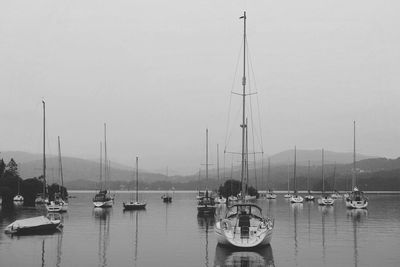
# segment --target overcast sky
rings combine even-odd
[[[240,90],[240,76],[234,76],[242,40],[242,21],[238,19],[246,8],[248,16],[248,40],[257,87],[260,110],[264,150],[268,155],[296,146],[300,149],[320,149],[348,152],[352,150],[352,121],[357,120],[357,151],[364,154],[392,157],[399,157],[400,117],[400,21],[398,1],[348,0],[322,1],[318,0],[264,1],[201,0],[91,1],[84,0],[60,1],[0,1],[0,102],[1,134],[0,151],[15,150],[41,153],[42,115],[41,98],[46,100],[49,152],[56,153],[57,134],[61,136],[63,155],[89,158],[99,158],[99,143],[102,139],[103,121],[108,123],[108,150],[110,160],[133,165],[135,156],[139,154],[141,167],[149,169],[164,169],[168,165],[171,170],[186,173],[197,170],[204,161],[205,127],[210,131],[211,160],[215,161],[215,147],[218,142],[222,151],[224,147],[231,90]],[[237,124],[232,130],[241,131]],[[238,144],[240,139],[230,141]]]

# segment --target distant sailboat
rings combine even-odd
[[[205,195],[199,199],[197,207],[198,213],[199,214],[210,215],[214,215],[215,213],[216,207],[214,199],[211,194],[212,192],[208,190],[207,185],[208,187],[208,129],[206,129],[206,165],[205,163],[206,169],[206,182]]]
[[[266,182],[268,190],[266,194],[266,199],[276,199],[277,196],[273,191],[269,185],[270,175],[270,167],[271,169],[270,162],[270,158],[268,158],[268,165],[267,176],[267,180]]]
[[[290,198],[291,203],[303,203],[304,200],[302,196],[299,195],[297,191],[296,174],[296,147],[295,145],[294,152],[294,193]]]
[[[290,173],[289,168],[290,170],[289,163],[288,161],[287,168],[287,194],[284,195],[284,198],[291,198],[292,194],[290,194]]]
[[[24,202],[24,198],[20,193],[20,180],[19,177],[17,182],[18,184],[18,190],[17,195],[14,196],[13,200],[16,204],[18,203],[22,203]]]
[[[104,122],[104,152],[105,150],[104,159],[104,188],[103,190],[102,175],[102,168],[101,164],[102,160],[101,155],[102,157],[102,145],[100,142],[100,189],[93,199],[93,201],[94,207],[101,208],[113,207],[114,200],[109,191],[107,188],[107,182],[109,174],[109,163],[107,157],[106,133],[106,125]]]
[[[43,172],[42,176],[43,182],[43,190],[41,194],[38,194],[35,200],[35,204],[44,204],[48,202],[47,190],[46,171],[46,163],[45,144],[45,134],[46,130],[45,117],[45,102],[46,101],[42,100],[43,108],[43,159],[42,164],[43,162],[43,169],[42,167]]]
[[[162,195],[161,198],[162,199],[164,203],[171,203],[172,201],[172,196],[169,192],[168,190],[167,192]],[[168,181],[168,166],[166,170],[166,176]]]
[[[329,194],[325,193],[325,189],[324,172],[324,149],[322,149],[322,194],[320,198],[318,200],[318,204],[324,206],[330,206],[334,204],[334,200]]]
[[[126,203],[124,202],[123,204],[124,210],[136,210],[145,209],[146,207],[146,202],[140,201],[139,200],[139,196],[138,189],[139,185],[138,180],[139,173],[138,168],[138,157],[136,157],[136,199],[135,203],[132,199],[131,201]]]
[[[305,197],[305,200],[308,201],[314,201],[315,199],[315,197],[311,194],[310,187],[310,161],[308,161],[308,169],[307,186],[308,193]]]
[[[333,174],[333,193],[331,195],[332,198],[335,199],[341,198],[341,196],[339,192],[337,191],[336,186],[336,162],[335,162]]]
[[[64,192],[63,187],[63,179],[62,162],[61,153],[60,138],[58,135],[58,150],[59,170],[59,176],[61,183],[61,187],[59,187],[59,192],[54,193],[54,199],[48,203],[46,203],[46,207],[47,211],[52,212],[66,212],[68,209],[68,201],[66,196],[63,196]]]
[[[352,186],[353,190],[350,194],[346,199],[346,206],[347,208],[356,209],[363,209],[367,208],[368,204],[368,199],[362,191],[358,189],[356,177],[356,151],[355,130],[355,120],[353,123],[354,138],[353,155],[353,161],[352,182]]]

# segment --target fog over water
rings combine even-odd
[[[247,9],[248,21],[248,41],[255,78],[252,82],[260,105],[262,136],[265,154],[272,154],[291,148],[296,144],[299,149],[318,149],[323,147],[331,151],[348,152],[352,150],[352,121],[357,120],[357,151],[363,154],[393,157],[399,156],[397,142],[400,131],[399,116],[400,54],[399,1],[319,1],[315,0],[291,1],[163,1],[159,0],[139,1],[51,1],[47,0],[23,1],[4,1],[0,3],[0,61],[1,151],[25,151],[37,153],[41,151],[42,98],[46,99],[48,144],[49,153],[56,153],[56,137],[61,135],[63,155],[95,159],[99,157],[99,143],[102,138],[103,122],[107,122],[109,159],[132,165],[135,155],[140,155],[142,168],[153,170],[164,170],[167,165],[172,172],[187,173],[195,172],[204,161],[204,129],[208,126],[210,134],[211,161],[215,162],[216,143],[224,148],[230,92],[240,90],[240,75],[234,75],[242,41],[242,22],[238,18]],[[240,131],[239,124],[232,120],[233,131]],[[231,143],[238,144],[241,139],[234,138]],[[232,108],[234,114],[240,106]]]

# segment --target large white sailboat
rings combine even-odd
[[[294,152],[294,192],[292,196],[290,198],[290,202],[293,203],[303,203],[304,199],[303,197],[299,195],[297,191],[296,174],[296,147],[295,145]]]
[[[103,208],[112,207],[114,203],[114,200],[110,193],[110,192],[107,188],[107,183],[109,176],[109,163],[107,157],[106,133],[106,125],[104,122],[104,152],[105,150],[104,159],[104,187],[103,189],[102,174],[102,157],[101,159],[102,153],[102,145],[100,142],[100,189],[93,199],[93,203],[94,207],[99,208]]]
[[[334,204],[334,200],[329,194],[325,193],[325,189],[324,172],[324,149],[322,149],[322,194],[320,198],[318,200],[318,204],[322,206],[330,206]]]
[[[232,246],[242,248],[249,248],[269,244],[271,241],[274,225],[274,221],[267,217],[263,217],[262,210],[258,205],[246,202],[242,199],[240,203],[228,207],[225,217],[216,222],[215,227],[215,231],[217,238],[219,244]],[[242,116],[242,122],[241,126],[242,130],[242,150],[241,155],[242,159],[241,164],[241,196],[245,196],[247,187],[248,179],[247,163],[248,159],[247,140],[246,128],[248,128],[245,110],[246,90],[246,46],[247,42],[246,37],[246,11],[240,18],[244,20],[244,34],[243,43],[244,49],[243,76],[242,81],[243,93],[241,94],[243,103]]]
[[[353,123],[354,140],[353,149],[353,160],[352,181],[352,186],[353,190],[346,199],[346,206],[347,208],[356,209],[363,209],[367,208],[368,204],[368,199],[362,191],[358,189],[356,178],[356,151],[355,130],[355,120]]]

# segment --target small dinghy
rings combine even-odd
[[[171,203],[172,201],[172,196],[171,196],[167,193],[163,195],[162,194],[161,199],[162,199],[164,203]]]
[[[63,226],[61,222],[61,218],[53,216],[47,217],[43,216],[34,217],[20,220],[17,220],[9,225],[5,229],[5,233],[8,234],[22,235],[37,234],[45,234],[54,232],[59,230]]]

